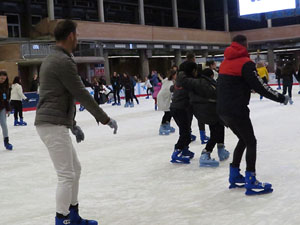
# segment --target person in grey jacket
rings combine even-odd
[[[43,61],[40,71],[40,97],[36,112],[35,125],[38,133],[41,139],[48,149],[52,161],[57,172],[58,180],[56,195],[56,212],[55,225],[62,225],[66,224],[75,225],[98,225],[96,221],[83,219],[79,216],[78,209],[78,192],[81,167],[74,147],[69,134],[69,128],[76,137],[77,142],[83,141],[84,137],[82,130],[76,124],[74,119],[76,110],[75,103],[75,98],[82,105],[95,117],[96,121],[108,126],[114,129],[114,135],[118,127],[116,121],[108,117],[106,113],[101,109],[86,89],[78,74],[76,64],[73,59],[72,52],[77,46],[77,35],[76,30],[77,24],[69,20],[63,20],[58,23],[54,31],[54,35],[56,40],[56,45],[50,55]]]

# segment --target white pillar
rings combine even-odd
[[[103,56],[104,54],[104,61],[105,59],[104,64],[104,71],[107,84],[110,84],[110,69],[109,64],[110,66],[109,61],[108,55],[109,57],[109,55],[107,50],[104,50]]]
[[[206,16],[205,11],[205,2],[204,0],[200,0],[200,7],[201,23],[201,28],[202,30],[206,30],[206,18],[205,14]]]
[[[145,25],[145,21],[144,10],[144,0],[139,0],[139,15],[140,23],[141,25]]]
[[[99,21],[101,22],[105,22],[104,9],[104,5],[103,0],[97,0],[98,6],[98,13]]]
[[[267,21],[268,25],[268,28],[272,28],[272,19],[268,19]]]
[[[172,4],[173,16],[173,26],[178,28],[179,27],[178,22],[178,17],[177,4],[177,0],[172,0]]]
[[[181,51],[179,50],[175,50],[175,65],[179,67],[182,62]]]
[[[274,72],[275,68],[275,58],[273,46],[269,45],[268,48],[268,68],[269,72]]]
[[[223,0],[224,10],[224,23],[225,31],[228,32],[229,32],[229,21],[228,6],[228,2],[227,0]]]
[[[141,72],[141,77],[143,81],[147,76],[148,76],[150,72],[149,67],[149,62],[146,52],[146,50],[140,50],[140,56]]]
[[[52,0],[47,0],[48,15],[48,17],[50,20],[54,20],[55,19],[54,10],[54,1]]]

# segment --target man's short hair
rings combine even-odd
[[[188,61],[193,61],[194,57],[195,59],[195,54],[192,52],[187,52],[186,57]]]
[[[56,42],[57,41],[61,41],[66,40],[70,33],[76,32],[77,24],[74,22],[70,20],[62,20],[64,21],[60,21],[56,26],[54,30],[54,34]]]
[[[237,35],[231,40],[234,42],[236,42],[242,45],[245,45],[247,42],[247,37],[243,35]]]

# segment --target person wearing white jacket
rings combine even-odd
[[[168,75],[169,76],[162,81],[162,86],[157,96],[158,110],[160,111],[164,111],[164,115],[162,119],[161,125],[159,130],[159,134],[162,135],[168,135],[175,132],[175,128],[171,127],[170,123],[172,116],[170,111],[170,107],[172,94],[170,90],[171,86],[175,85],[174,84],[175,78],[176,80],[177,71],[171,70]]]
[[[20,126],[18,125],[25,126],[27,125],[27,123],[23,121],[23,111],[22,100],[27,100],[27,97],[23,94],[23,90],[21,84],[21,80],[18,76],[14,78],[12,86],[11,95],[11,105],[14,110],[14,126]],[[18,121],[18,114],[20,118],[20,121]]]

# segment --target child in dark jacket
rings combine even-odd
[[[125,108],[130,107],[134,107],[132,93],[132,83],[128,74],[124,73],[123,75],[122,84],[123,88],[124,86],[125,92],[125,98],[126,102],[124,106]]]
[[[184,89],[176,80],[173,90],[173,94],[171,106],[170,105],[171,114],[179,128],[179,138],[176,144],[175,143],[174,151],[171,157],[172,158],[171,163],[190,163],[190,159],[194,158],[194,153],[189,150],[189,145],[191,141],[191,121],[192,113],[189,101],[189,94],[188,90]],[[186,76],[193,77],[193,70],[194,68],[190,68],[190,61],[184,61],[180,66],[179,72],[185,72]],[[195,69],[197,70],[197,66],[195,63]]]
[[[177,79],[179,84],[184,88],[190,91],[189,95],[190,97],[190,103],[192,106],[194,116],[199,120],[197,121],[209,125],[211,136],[207,143],[205,148],[202,152],[199,162],[200,162],[200,167],[215,167],[219,166],[219,162],[211,158],[211,154],[217,142],[219,160],[222,161],[229,158],[229,153],[224,147],[224,126],[216,112],[216,82],[213,78],[214,74],[211,69],[205,69],[202,73],[201,77],[197,79],[189,78],[184,73],[180,73]],[[194,65],[188,65],[192,67]]]

